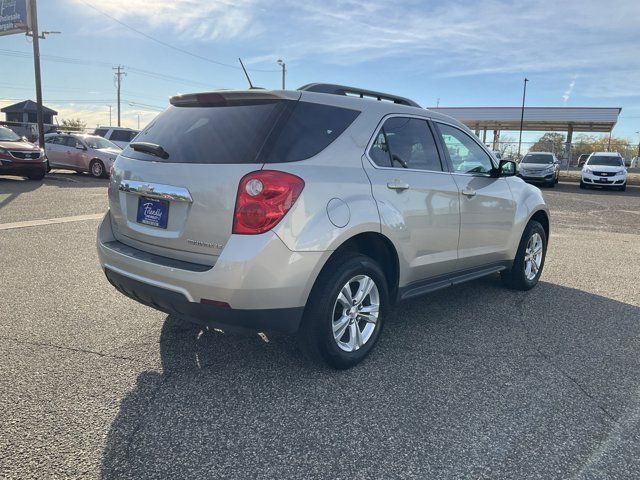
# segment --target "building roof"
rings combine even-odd
[[[26,100],[21,102],[11,105],[4,107],[0,111],[6,113],[22,113],[20,112],[37,113],[37,103],[31,100]],[[43,105],[43,114],[57,115],[58,112]]]
[[[567,131],[571,125],[574,132],[610,132],[617,122],[622,109],[618,107],[525,107],[524,113],[523,130],[530,131]],[[521,107],[442,107],[440,108],[428,108],[430,110],[450,116],[460,121],[473,130],[478,129],[499,130],[520,130]]]

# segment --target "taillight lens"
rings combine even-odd
[[[279,223],[296,201],[304,187],[304,181],[297,176],[284,172],[269,170],[262,170],[247,174],[240,181],[235,207],[233,229],[233,234],[258,234],[266,232]]]

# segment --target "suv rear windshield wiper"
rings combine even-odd
[[[156,144],[145,142],[133,142],[128,145],[135,150],[153,155],[163,159],[169,158],[169,153],[164,150],[162,146]]]

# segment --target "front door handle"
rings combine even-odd
[[[403,191],[409,189],[410,186],[406,183],[398,180],[393,180],[395,181],[389,182],[387,183],[387,187],[394,190]]]
[[[474,190],[468,187],[466,187],[462,190],[462,194],[470,198],[474,197],[475,196],[477,192]]]

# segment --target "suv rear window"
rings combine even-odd
[[[134,132],[126,130],[113,130],[113,131],[109,140],[114,141],[130,142],[135,136],[137,132]]]
[[[127,147],[123,154],[135,159],[176,163],[236,164],[241,163],[276,163],[302,160],[316,155],[339,137],[358,115],[359,111],[299,101],[277,100],[243,105],[208,107],[186,107],[172,106],[160,115],[138,135],[136,141],[153,143],[161,146],[170,156],[165,160]]]

